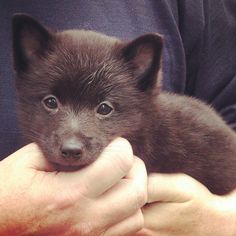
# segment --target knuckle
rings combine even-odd
[[[139,210],[137,214],[136,221],[135,219],[136,225],[136,230],[138,231],[142,229],[143,227],[144,229],[144,218],[141,210]]]
[[[116,167],[120,170],[121,170],[122,173],[124,173],[124,175],[128,173],[128,172],[132,167],[133,162],[131,158],[128,157],[128,155],[124,155],[123,153],[117,153],[115,157],[115,159]],[[114,159],[113,160],[114,162]]]
[[[74,199],[70,196],[66,194],[62,193],[64,194],[58,194],[54,196],[54,201],[52,201],[53,203],[50,207],[54,210],[66,209],[70,209],[74,204]]]
[[[134,190],[136,196],[136,200],[137,208],[139,208],[143,206],[147,203],[147,191],[144,190],[146,189],[140,188],[139,186],[135,188],[135,192]]]
[[[118,138],[114,141],[104,149],[103,154],[107,155],[112,156],[111,160],[113,165],[114,166],[124,174],[128,174],[126,173],[132,168],[133,164],[133,152],[132,148],[130,144],[126,139],[122,138]]]
[[[145,163],[143,162],[144,161],[139,158],[135,156],[134,157],[134,165],[135,165],[140,169],[138,170],[143,171],[144,174],[144,171],[146,175],[147,175]]]
[[[157,186],[155,182],[154,181],[150,181],[148,182],[147,191],[147,196],[148,200],[147,201],[149,202],[151,200],[150,197],[151,196],[156,192],[156,186]]]
[[[84,236],[89,235],[93,236],[91,235],[97,235],[98,230],[99,231],[92,222],[85,222],[87,223],[82,223],[80,224],[76,227],[71,235],[79,235]]]

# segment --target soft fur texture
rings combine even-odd
[[[18,14],[13,17],[13,31],[14,65],[17,75],[16,84],[18,95],[18,113],[23,132],[27,140],[37,142],[50,162],[55,163],[60,166],[69,166],[80,167],[89,164],[95,160],[107,144],[116,137],[121,136],[127,138],[130,142],[136,155],[143,159],[149,172],[165,172],[170,173],[183,172],[189,174],[203,183],[214,193],[221,194],[227,193],[236,187],[236,135],[212,109],[203,103],[192,98],[160,92],[160,66],[162,46],[162,37],[156,34],[150,34],[144,35],[130,42],[125,42],[96,32],[79,30],[71,30],[60,32],[54,32],[46,28],[27,15]],[[46,108],[44,102],[48,95],[53,95],[57,102],[57,108]],[[108,115],[102,115],[98,113],[98,108],[105,102],[113,109]],[[68,155],[63,150],[63,146],[69,146],[75,153]]]

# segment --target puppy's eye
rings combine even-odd
[[[113,109],[113,107],[111,103],[107,102],[103,102],[98,106],[97,111],[97,112],[99,115],[106,116],[112,113]]]
[[[50,95],[48,96],[47,96],[42,100],[43,104],[47,110],[54,110],[58,108],[58,104],[57,99],[55,96],[51,95]]]

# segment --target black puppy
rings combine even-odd
[[[18,98],[18,113],[23,132],[28,141],[33,141],[38,143],[48,160],[60,166],[71,166],[79,168],[94,161],[105,147],[116,137],[121,136],[128,139],[132,146],[135,154],[143,159],[149,171],[173,173],[182,172],[189,174],[203,183],[213,192],[219,194],[224,194],[236,187],[236,135],[212,109],[201,102],[191,98],[160,92],[160,76],[161,58],[163,42],[161,37],[156,34],[148,34],[140,37],[130,42],[124,42],[116,38],[106,36],[97,32],[78,30],[71,30],[60,32],[54,32],[44,27],[29,16],[18,14],[13,17],[13,31],[14,65],[17,76],[16,83]]]

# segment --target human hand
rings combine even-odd
[[[46,160],[36,144],[30,144],[24,147],[0,162],[0,235],[80,235],[94,235],[98,236],[123,235],[129,234],[140,230],[143,226],[143,216],[140,209],[146,202],[147,193],[146,172],[145,166],[141,160],[133,156],[131,147],[127,141],[119,137],[109,145],[95,162],[88,166],[78,171],[68,172],[59,172],[53,171],[52,167]]]
[[[207,236],[230,236],[236,235],[236,191],[227,196],[218,196],[214,195],[204,186],[189,176],[184,174],[152,174],[149,176],[148,187],[148,204],[143,209],[145,227],[134,236]]]

